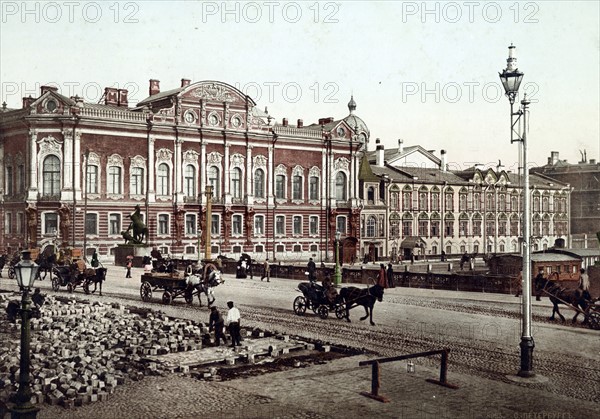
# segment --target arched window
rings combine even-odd
[[[261,169],[256,169],[254,175],[254,196],[257,198],[264,198],[264,171]]]
[[[347,187],[346,174],[343,172],[338,172],[336,176],[336,199],[339,200],[346,200],[347,198]]]
[[[285,176],[283,175],[276,175],[275,180],[275,197],[278,199],[285,199]]]
[[[237,198],[238,199],[242,197],[241,179],[242,173],[241,174],[241,169],[236,167],[231,170],[231,193],[233,198]]]
[[[107,193],[112,194],[122,194],[121,187],[121,182],[122,170],[120,166],[109,166],[108,169],[107,189]]]
[[[220,175],[219,170],[220,169],[215,166],[210,166],[208,170],[208,179],[209,183],[212,187],[212,195],[213,197],[218,199],[220,196]]]
[[[292,199],[297,200],[303,199],[302,198],[302,177],[298,175],[294,175],[292,179]]]
[[[140,195],[144,194],[144,169],[140,167],[131,167],[130,188],[130,195]]]
[[[194,197],[196,194],[196,168],[192,165],[186,165],[184,173],[184,192],[187,197]]]
[[[157,194],[165,196],[165,195],[169,195],[170,191],[169,190],[169,167],[166,163],[162,163],[158,166],[157,175]]]
[[[94,165],[87,165],[87,178],[86,182],[87,189],[87,193],[94,194],[98,194],[98,166]]]
[[[45,157],[43,164],[43,196],[55,196],[59,195],[60,191],[60,186],[61,182],[60,175],[60,161],[58,157],[53,155]]]
[[[367,189],[367,200],[369,204],[374,204],[375,200],[375,192],[373,187],[372,186]]]
[[[309,200],[318,200],[319,198],[319,178],[316,176],[311,176],[309,180]]]

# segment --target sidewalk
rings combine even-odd
[[[390,399],[389,403],[382,403],[359,394],[371,389],[371,367],[358,367],[359,361],[366,360],[366,356],[355,356],[317,365],[227,382],[200,381],[175,374],[168,377],[148,377],[117,390],[108,401],[82,407],[70,412],[60,407],[44,406],[39,418],[160,418],[188,418],[208,416],[212,419],[228,418],[337,418],[341,416],[349,418],[522,418],[537,417],[590,418],[597,417],[598,404],[568,398],[545,392],[543,383],[521,384],[510,381],[502,382],[453,373],[450,365],[447,381],[460,387],[454,390],[426,382],[427,378],[439,379],[439,370],[420,365],[417,358],[415,373],[407,373],[405,361],[381,364],[381,394]]]

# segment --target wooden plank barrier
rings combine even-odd
[[[398,361],[408,359],[431,356],[441,354],[440,376],[440,380],[428,379],[426,381],[453,389],[458,389],[458,386],[451,384],[447,382],[447,378],[448,356],[451,349],[444,349],[440,350],[430,351],[411,354],[377,359],[359,362],[359,366],[372,365],[371,393],[361,392],[360,394],[373,399],[383,402],[389,402],[389,399],[379,394],[380,386],[380,364],[382,363]]]

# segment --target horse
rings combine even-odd
[[[380,284],[376,284],[371,287],[364,289],[353,287],[345,287],[340,290],[340,295],[345,304],[347,321],[350,322],[349,314],[349,310],[354,307],[361,305],[365,308],[365,316],[361,317],[360,320],[364,320],[368,317],[370,317],[370,323],[373,327],[375,324],[372,319],[374,305],[376,301],[382,302],[384,293],[384,289]]]
[[[56,255],[53,247],[47,247],[50,251],[45,250],[40,254],[35,262],[38,264],[37,280],[44,280],[48,274],[52,275],[52,270],[56,262]],[[42,275],[42,271],[43,273],[43,278]]]
[[[554,281],[557,281],[559,276],[557,272],[553,272],[548,278],[535,278],[535,287],[539,294],[545,290],[553,304],[553,309],[551,317],[548,318],[551,320],[555,320],[555,315],[557,313],[563,323],[566,318],[559,312],[559,304],[571,305],[576,308],[576,313],[571,322],[575,323],[580,312],[585,312],[588,307],[592,302],[584,297],[583,291],[579,288],[574,290],[564,288]],[[584,322],[585,324],[587,321],[587,316]]]
[[[132,222],[129,228],[133,230],[133,241],[138,244],[142,244],[147,239],[148,235],[148,227],[144,224],[141,213],[140,206],[136,205],[134,212],[129,216]]]
[[[93,293],[97,290],[99,284],[99,295],[102,296],[102,283],[106,278],[107,268],[101,267],[95,269],[89,268],[85,269],[82,275],[84,275],[84,283],[83,287],[86,294]],[[91,292],[89,288],[92,283],[94,284],[94,290]]]
[[[198,298],[200,306],[202,306],[201,294],[204,293],[207,298],[208,308],[212,305],[216,299],[215,297],[213,288],[224,282],[221,277],[221,274],[214,265],[210,264],[206,266],[205,265],[203,278],[197,272],[186,277],[186,282],[189,294],[193,293],[194,288],[198,293]],[[210,266],[212,266],[212,270],[209,273]],[[193,297],[188,300],[190,303]]]

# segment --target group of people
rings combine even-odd
[[[381,262],[380,267],[378,274],[377,284],[378,284],[384,288],[395,288],[394,277],[394,273],[393,266],[391,262],[389,262],[386,270],[386,266]]]
[[[225,345],[227,340],[224,332],[225,326],[227,326],[231,340],[231,347],[241,346],[240,320],[241,316],[238,308],[234,306],[234,301],[228,301],[227,304],[229,310],[228,311],[225,320],[219,310],[216,306],[212,306],[209,318],[209,332],[215,331],[215,346],[220,346],[221,339]]]

